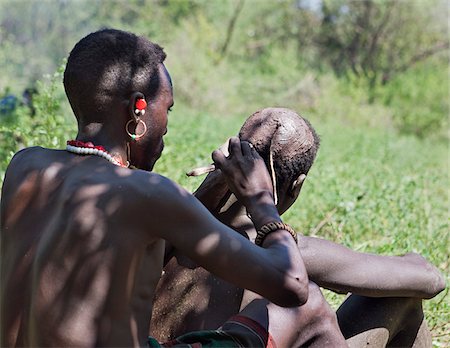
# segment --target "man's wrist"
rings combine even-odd
[[[256,238],[255,239],[255,244],[259,246],[262,246],[265,239],[268,235],[274,232],[282,230],[289,232],[289,233],[293,238],[296,244],[297,244],[298,241],[297,234],[293,228],[289,225],[282,222],[277,221],[274,221],[267,223],[260,228],[258,229]]]
[[[282,222],[278,212],[273,200],[273,196],[269,191],[265,191],[256,195],[249,200],[246,204],[247,211],[256,229],[258,229],[264,225],[270,222],[275,222],[277,221]]]

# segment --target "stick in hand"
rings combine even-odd
[[[211,164],[211,165],[200,167],[195,168],[185,174],[188,176],[198,176],[206,174],[214,171],[216,168],[214,164]]]

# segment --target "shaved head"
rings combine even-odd
[[[318,136],[309,122],[290,109],[282,108],[267,108],[256,112],[247,119],[241,129],[239,135],[240,139],[252,143],[258,152],[264,159],[268,168],[273,167],[278,185],[283,185],[292,183],[299,175],[304,174],[306,175],[311,167],[316,156],[320,141]]]

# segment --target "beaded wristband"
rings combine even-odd
[[[262,246],[262,244],[265,238],[271,233],[281,229],[289,232],[297,244],[297,234],[293,228],[287,224],[286,224],[282,222],[274,221],[275,222],[270,222],[265,224],[257,231],[257,235],[255,239],[255,244],[259,246]]]

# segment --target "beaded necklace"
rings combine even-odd
[[[76,140],[67,141],[66,151],[80,155],[93,155],[101,157],[118,166],[127,168],[129,166],[122,163],[113,157],[106,150],[103,146],[96,146],[91,142],[84,142]]]

